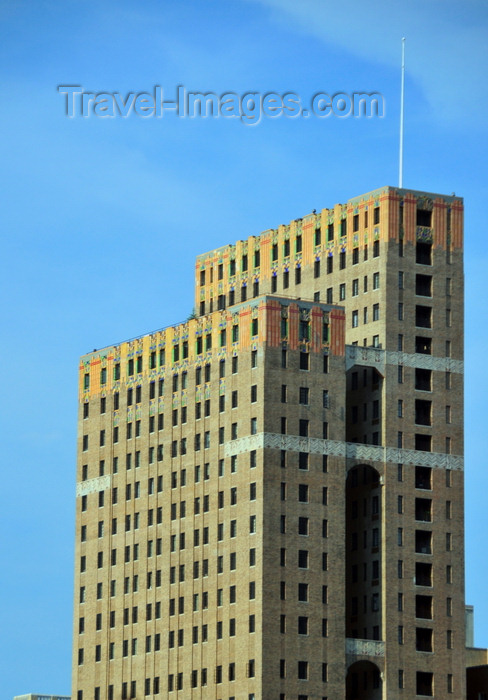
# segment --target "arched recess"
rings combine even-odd
[[[380,670],[373,662],[362,660],[352,664],[348,670],[346,681],[346,700],[382,700],[382,680]]]
[[[382,572],[381,549],[382,532],[381,501],[381,486],[379,473],[369,465],[357,465],[349,471],[346,483],[346,636],[352,638],[381,640],[382,620]]]

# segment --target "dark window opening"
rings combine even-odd
[[[300,354],[299,368],[302,370],[308,370],[309,368],[309,353],[301,351]]]
[[[416,651],[433,652],[433,630],[426,628],[416,628]]]
[[[423,530],[415,530],[415,552],[421,554],[432,554],[432,532]]]
[[[420,451],[424,451],[431,452],[432,450],[432,437],[428,435],[419,434],[415,434],[415,449]]]
[[[424,369],[420,368],[416,368],[415,373],[415,390],[430,391],[432,390],[432,370]]]
[[[432,564],[420,562],[416,562],[415,567],[415,585],[431,587],[432,585]]]
[[[432,265],[432,244],[430,243],[416,242],[416,263],[424,265]]]
[[[420,466],[416,466],[415,471],[415,487],[420,489],[432,490],[432,468]]]
[[[417,209],[416,216],[416,225],[418,226],[431,227],[432,217],[432,211],[429,210]]]
[[[432,425],[431,411],[432,407],[432,402],[424,400],[417,399],[415,402],[415,423],[421,425],[429,426]]]
[[[418,274],[416,276],[416,295],[428,297],[432,297],[432,276],[428,275]]]
[[[415,498],[415,518],[417,521],[430,522],[432,521],[432,500],[423,498]]]
[[[429,696],[433,696],[433,673],[429,672],[423,672],[417,671],[416,678],[416,691],[417,695]]]
[[[432,328],[432,308],[426,306],[416,305],[416,326],[424,328]]]
[[[430,338],[420,336],[416,336],[415,341],[415,352],[421,354],[425,354],[432,355],[432,339]]]
[[[416,595],[416,617],[423,619],[432,619],[432,596]]]

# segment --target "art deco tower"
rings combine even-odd
[[[80,391],[73,694],[77,700],[160,698],[235,700],[399,699],[465,697],[463,503],[463,324],[462,201],[458,198],[386,187],[196,258],[196,319],[86,355],[80,363]]]

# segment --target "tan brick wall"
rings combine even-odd
[[[196,265],[196,306],[201,315],[184,323],[83,357],[80,366],[80,395],[73,698],[80,688],[91,699],[97,686],[103,699],[113,684],[115,699],[135,680],[141,698],[149,678],[149,697],[270,699],[276,697],[350,697],[355,674],[367,670],[368,698],[415,699],[418,673],[433,673],[434,697],[451,697],[465,698],[463,499],[463,334],[462,201],[458,198],[385,188],[198,257]],[[379,475],[379,483],[351,487],[354,468],[362,475],[367,465]],[[418,306],[431,308],[431,328],[417,326]],[[431,586],[415,580],[422,564],[431,565]],[[418,596],[432,597],[432,618],[420,612]],[[431,264],[416,260],[423,243],[431,244]],[[298,662],[307,662],[307,680],[298,678]],[[419,537],[431,541],[431,552],[419,551]],[[301,350],[309,352],[309,369],[300,368]],[[431,438],[430,450],[420,450],[419,435]],[[307,567],[299,567],[298,551],[307,551]],[[432,652],[418,649],[429,637],[432,629]],[[374,668],[381,672],[382,690],[375,688]],[[191,671],[198,671],[197,687],[191,688]],[[364,515],[352,517],[354,499]],[[430,297],[425,292],[426,276],[432,276]],[[430,509],[430,519],[419,515],[422,505]],[[255,582],[255,598],[249,599],[249,583]],[[235,680],[229,680],[229,664],[235,664]],[[429,484],[419,482],[419,474],[430,474]],[[379,579],[373,577],[373,562],[378,561]],[[158,431],[158,414],[164,415],[164,428]],[[256,484],[256,497],[250,500],[250,483]],[[78,665],[78,648],[84,649],[84,662]],[[183,674],[183,689],[177,692],[178,674]],[[164,377],[164,394],[159,397],[159,379]],[[117,563],[110,565],[112,549],[117,550]],[[198,629],[198,643],[192,644],[193,627]],[[231,505],[232,489],[237,489],[237,504]],[[79,603],[80,587],[85,587],[85,602]],[[249,632],[249,615],[254,615],[254,632]],[[233,356],[238,358],[238,372],[232,372]],[[198,575],[193,579],[193,562],[199,562]],[[299,532],[308,517],[308,535]],[[184,598],[184,612],[178,613],[179,598]],[[132,405],[127,405],[127,390],[132,389]],[[105,446],[100,445],[100,430],[105,430]],[[361,572],[353,584],[353,565]],[[353,616],[353,597],[361,611]],[[78,571],[84,555],[87,572]],[[84,618],[84,631],[79,634],[79,617]],[[207,669],[206,685],[202,685],[202,669]],[[171,673],[175,691],[167,690]],[[177,581],[184,564],[185,581]],[[423,337],[429,346],[418,352]],[[240,302],[245,283],[247,301]],[[218,371],[225,359],[225,377]],[[206,559],[209,575],[201,574]],[[159,633],[160,651],[153,650]],[[235,552],[236,570],[229,568]]]

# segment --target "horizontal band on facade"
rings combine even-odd
[[[255,435],[246,436],[229,442],[225,446],[225,456],[227,457],[248,452],[252,450],[265,448],[334,456],[354,460],[364,460],[373,462],[411,464],[443,469],[464,470],[464,460],[462,456],[428,452],[398,448],[369,445],[322,439],[272,433],[259,433]],[[75,496],[79,497],[108,489],[111,484],[111,475],[106,475],[77,483]]]
[[[463,470],[464,466],[464,460],[462,456],[390,447],[352,443],[347,442],[272,433],[260,433],[255,435],[247,436],[227,443],[225,447],[225,456],[231,456],[257,449],[267,448],[284,450],[294,452],[306,452],[310,454],[330,455],[355,460],[362,460],[385,463],[408,464],[444,469]]]
[[[346,654],[349,656],[360,656],[377,658],[377,657],[385,657],[385,641],[368,640],[353,638],[346,638]]]
[[[102,491],[110,488],[111,482],[111,475],[105,475],[98,477],[94,478],[81,482],[76,485],[76,496],[79,497],[86,495],[90,493],[94,493]]]
[[[450,358],[436,357],[426,354],[386,351],[378,348],[374,348],[346,345],[346,371],[355,365],[364,366],[374,366],[383,374],[383,369],[386,364],[391,365],[433,370],[440,371],[447,371],[460,374],[464,374],[464,361]]]

